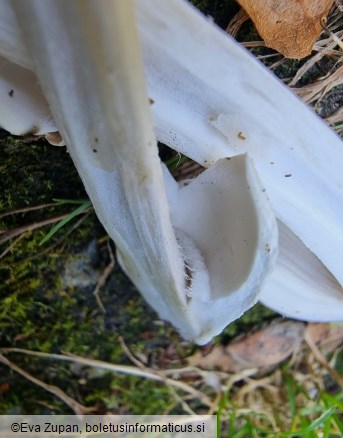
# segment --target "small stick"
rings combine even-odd
[[[109,243],[108,244],[108,249],[110,258],[110,262],[105,269],[99,279],[95,288],[93,292],[93,296],[94,295],[98,305],[104,314],[105,312],[106,314],[106,310],[103,304],[99,295],[100,291],[100,289],[104,286],[108,279],[115,265],[115,261],[113,253]]]
[[[34,230],[53,223],[61,221],[69,215],[69,213],[57,216],[38,222],[19,227],[13,229],[0,232],[1,235],[0,244],[2,244],[11,239],[23,233]],[[79,213],[85,214],[89,212],[89,211],[93,210],[93,207],[85,210]]]
[[[136,376],[149,379],[170,385],[181,390],[198,399],[206,406],[211,407],[212,402],[205,394],[185,383],[168,378],[161,375],[158,370],[148,369],[150,368],[141,369],[132,366],[112,364],[110,363],[94,359],[90,359],[71,354],[56,354],[40,352],[17,348],[1,348],[0,353],[9,353],[13,352],[44,358],[48,358],[81,364],[99,369]]]
[[[134,365],[135,365],[139,368],[144,369],[146,368],[144,364],[133,355],[130,350],[127,346],[124,340],[120,335],[118,339],[118,340],[124,352]]]
[[[54,206],[55,206],[59,205],[55,202],[53,203],[49,203],[35,206],[22,208],[11,210],[5,212],[0,214],[0,218],[6,217],[7,216],[16,214],[20,213],[24,213],[37,210]]]
[[[37,385],[56,396],[69,406],[74,412],[76,415],[89,414],[90,412],[94,412],[95,408],[87,407],[83,406],[73,399],[66,394],[66,393],[56,386],[47,384],[28,373],[18,366],[11,362],[0,353],[0,362],[9,367],[14,371],[21,375],[28,380]]]
[[[316,359],[329,373],[339,384],[343,389],[343,378],[340,373],[339,373],[334,369],[330,366],[325,357],[321,352],[317,346],[315,344],[309,335],[307,331],[305,331],[305,335],[304,338],[306,342],[313,354]]]

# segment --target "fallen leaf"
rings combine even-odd
[[[262,368],[277,364],[292,354],[299,346],[303,338],[304,328],[304,324],[299,322],[291,321],[287,321],[270,326],[255,333],[249,336],[244,340],[231,344],[226,348],[226,352],[233,358],[236,363],[236,371],[247,368]]]
[[[311,54],[312,48],[322,29],[322,23],[326,18],[335,0],[237,0],[245,10],[254,23],[260,35],[265,42],[266,46],[270,47],[278,51],[288,58],[300,59]]]
[[[307,339],[311,339],[314,344],[318,344],[318,347],[323,354],[326,355],[334,351],[338,347],[343,344],[343,325],[334,324],[314,323],[309,323],[306,328],[306,335]]]
[[[208,355],[204,356],[201,350],[199,350],[191,356],[187,358],[188,364],[192,366],[200,367],[207,370],[215,370],[217,369],[225,372],[229,372],[234,368],[234,364],[230,357],[225,353],[225,349],[223,345],[219,345],[214,347]]]
[[[200,350],[188,359],[189,365],[198,366],[205,369],[218,369],[225,372],[238,372],[245,369],[254,368],[262,369],[277,364],[292,354],[299,346],[303,339],[305,326],[303,323],[294,321],[287,321],[273,324],[227,346],[215,346],[207,356],[203,357]]]

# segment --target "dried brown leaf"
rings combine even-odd
[[[245,369],[254,368],[266,368],[277,364],[295,352],[303,339],[304,327],[303,323],[292,321],[285,321],[277,324],[273,324],[246,337],[230,344],[226,347],[220,346],[215,346],[209,355],[203,357],[199,351],[188,359],[189,364],[206,369],[219,369],[225,372],[238,372]]]
[[[198,351],[188,358],[187,361],[189,365],[202,368],[208,370],[213,370],[217,369],[226,372],[230,372],[234,368],[234,364],[231,358],[226,354],[225,349],[221,344],[217,346],[213,347],[212,351],[208,355],[204,356],[201,351]]]
[[[303,337],[304,328],[304,324],[293,321],[288,321],[269,326],[251,335],[244,340],[230,345],[226,348],[227,353],[235,360],[237,367],[246,368],[255,367],[262,368],[277,364],[289,356],[296,351]]]
[[[246,11],[254,23],[266,45],[278,51],[288,58],[300,59],[310,54],[313,46],[319,35],[322,29],[322,23],[326,18],[335,0],[237,0]]]
[[[327,354],[333,352],[338,347],[343,344],[343,326],[341,325],[318,323],[309,323],[306,328],[306,335],[307,339],[311,339],[314,344],[317,344],[322,353],[326,355]]]

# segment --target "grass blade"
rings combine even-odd
[[[308,426],[304,429],[296,431],[290,432],[285,432],[281,434],[281,438],[282,437],[303,436],[317,429],[327,421],[333,414],[336,408],[336,406],[332,406],[327,410],[318,418],[315,420]]]
[[[60,229],[67,223],[73,219],[76,216],[80,214],[85,211],[85,210],[91,206],[91,202],[88,200],[82,202],[84,203],[74,210],[66,217],[55,225],[44,237],[40,242],[39,245],[41,245],[45,243]]]

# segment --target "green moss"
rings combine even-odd
[[[74,260],[80,261],[80,253],[94,238],[98,239],[98,252],[95,269],[100,275],[108,263],[107,237],[94,213],[58,245],[48,249],[51,245],[56,244],[67,232],[72,223],[63,228],[46,245],[38,246],[49,227],[27,233],[8,253],[1,261],[0,270],[0,347],[16,347],[52,353],[68,352],[115,363],[131,364],[123,351],[118,337],[123,338],[132,351],[146,359],[149,366],[165,366],[170,360],[170,356],[180,364],[195,349],[192,344],[181,341],[179,336],[171,326],[160,321],[154,311],[148,306],[132,284],[117,265],[106,286],[101,290],[101,299],[107,311],[104,315],[97,305],[91,289],[82,290],[73,286],[66,287],[62,279],[65,265]],[[166,385],[131,376],[112,374],[59,362],[11,354],[9,358],[26,371],[47,383],[56,385],[83,404],[95,406],[99,413],[109,411],[134,413],[156,414],[166,411],[181,413],[180,407],[173,408],[174,399]],[[41,142],[37,144],[24,144],[10,137],[0,140],[1,151],[0,166],[2,170],[1,191],[5,195],[2,199],[2,211],[51,202],[53,198],[77,199],[87,198],[82,185],[69,156],[63,148],[56,148]],[[0,413],[70,413],[70,409],[57,398],[0,364],[0,385],[9,383],[9,389],[0,399]],[[52,216],[70,211],[74,206],[58,205],[52,208],[41,209],[28,213],[7,216],[1,219],[2,229],[10,229],[40,221]],[[217,342],[222,342],[260,321],[262,307],[256,307],[235,324],[231,325]],[[12,240],[1,246],[1,251],[11,244]]]
[[[93,214],[58,245],[50,249],[51,245],[56,244],[68,231],[69,225],[64,228],[45,245],[39,247],[39,243],[50,227],[29,232],[2,258],[0,268],[0,346],[25,348],[38,351],[59,353],[64,351],[88,357],[121,363],[129,363],[118,340],[119,335],[123,336],[128,344],[139,352],[144,350],[144,339],[157,317],[146,305],[132,284],[117,268],[108,285],[101,291],[101,298],[108,311],[104,316],[100,310],[91,291],[81,291],[76,287],[65,287],[61,278],[65,264],[78,257],[80,252],[94,237],[103,242],[100,246],[96,269],[100,274],[108,263],[106,234]],[[26,144],[9,136],[0,140],[1,149],[0,166],[2,174],[0,190],[3,195],[1,199],[1,212],[51,202],[53,198],[79,199],[86,198],[83,186],[71,161],[64,148],[56,148],[42,142],[35,144]],[[50,360],[44,361],[20,355],[11,355],[10,359],[25,370],[47,383],[56,385],[84,404],[95,404],[100,411],[130,405],[135,413],[140,413],[140,406],[148,400],[147,413],[156,413],[170,404],[169,390],[159,385],[129,376],[119,376],[107,373],[104,377],[93,377],[88,369],[76,370],[75,366]],[[0,413],[10,412],[15,413],[70,412],[69,408],[55,397],[26,380],[3,365],[0,365],[0,385],[9,385],[9,390],[0,397]],[[7,230],[33,223],[70,211],[74,206],[58,205],[52,208],[41,209],[24,214],[6,216],[1,219],[1,229]],[[13,239],[1,246],[1,252],[12,243]],[[87,377],[85,386],[83,376]],[[167,332],[173,331],[169,326]]]
[[[162,413],[167,409],[172,406],[173,400],[171,395],[168,389],[165,385],[147,380],[142,378],[124,375],[120,375],[115,378],[110,374],[106,374],[104,377],[93,380],[94,387],[98,389],[85,397],[87,403],[91,405],[96,404],[101,400],[104,408],[119,411],[123,413],[135,415],[157,415]]]

